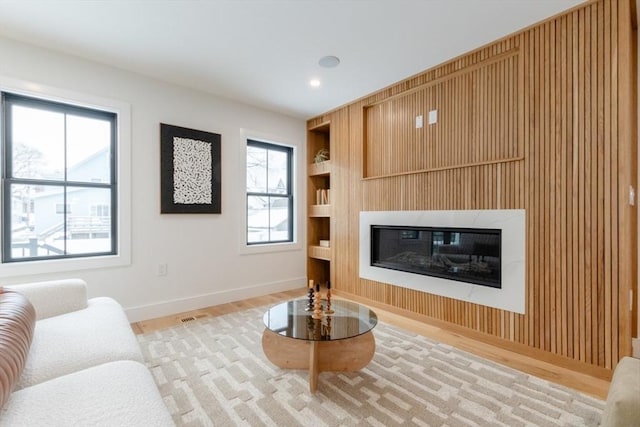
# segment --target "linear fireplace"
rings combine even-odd
[[[371,265],[378,267],[482,285],[501,289],[501,229],[439,227],[371,225]]]
[[[361,278],[519,313],[525,313],[525,210],[466,210],[462,211],[369,211],[360,213],[360,249],[359,274]]]

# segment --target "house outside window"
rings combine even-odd
[[[107,217],[110,216],[110,206],[108,205],[93,205],[91,208],[91,216]]]
[[[248,139],[247,143],[246,166],[246,210],[247,222],[246,239],[247,245],[293,242],[293,179],[292,175],[293,163],[293,148],[276,144]]]
[[[59,203],[57,204],[56,205],[56,209],[55,213],[58,214],[63,214],[67,213],[68,214],[72,213],[71,208],[72,207],[68,204],[65,204]],[[35,204],[34,202],[34,206],[35,208]]]
[[[2,119],[3,145],[2,174],[3,178],[2,243],[2,263],[10,263],[35,260],[113,255],[117,253],[117,201],[116,161],[117,117],[115,113],[2,92]],[[94,215],[95,206],[101,206],[99,218]],[[26,205],[31,208],[25,213],[20,207]]]

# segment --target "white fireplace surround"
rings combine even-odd
[[[525,210],[465,210],[463,211],[368,211],[360,213],[360,248],[359,271],[362,278],[492,307],[525,314]],[[371,265],[371,225],[442,227],[477,228],[502,229],[501,266],[502,288],[494,288],[446,279],[377,267]]]

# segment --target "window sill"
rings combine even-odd
[[[264,253],[271,253],[302,250],[302,245],[298,242],[289,242],[285,243],[259,244],[250,245],[241,244],[238,252],[242,255],[246,255]]]
[[[0,264],[0,278],[35,275],[93,269],[97,269],[130,265],[130,257],[122,255],[110,255],[98,257],[63,259],[19,262]]]

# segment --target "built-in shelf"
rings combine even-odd
[[[327,261],[331,261],[331,249],[328,247],[322,247],[320,246],[312,245],[308,247],[308,257]]]
[[[330,160],[318,163],[313,163],[308,165],[308,176],[320,176],[329,175],[331,172],[332,165]]]
[[[332,161],[328,159],[321,162],[316,162],[317,155],[322,152],[324,155],[331,156],[331,125],[328,120],[320,124],[308,127],[307,137],[307,241],[309,245],[307,251],[307,278],[318,283],[323,283],[333,280],[331,267],[333,250],[330,246],[332,232],[331,228],[333,207],[330,202],[333,200],[331,192],[331,177],[333,166]]]
[[[309,207],[308,216],[311,217],[330,217],[331,215],[331,205],[327,204],[323,205],[310,205]]]

